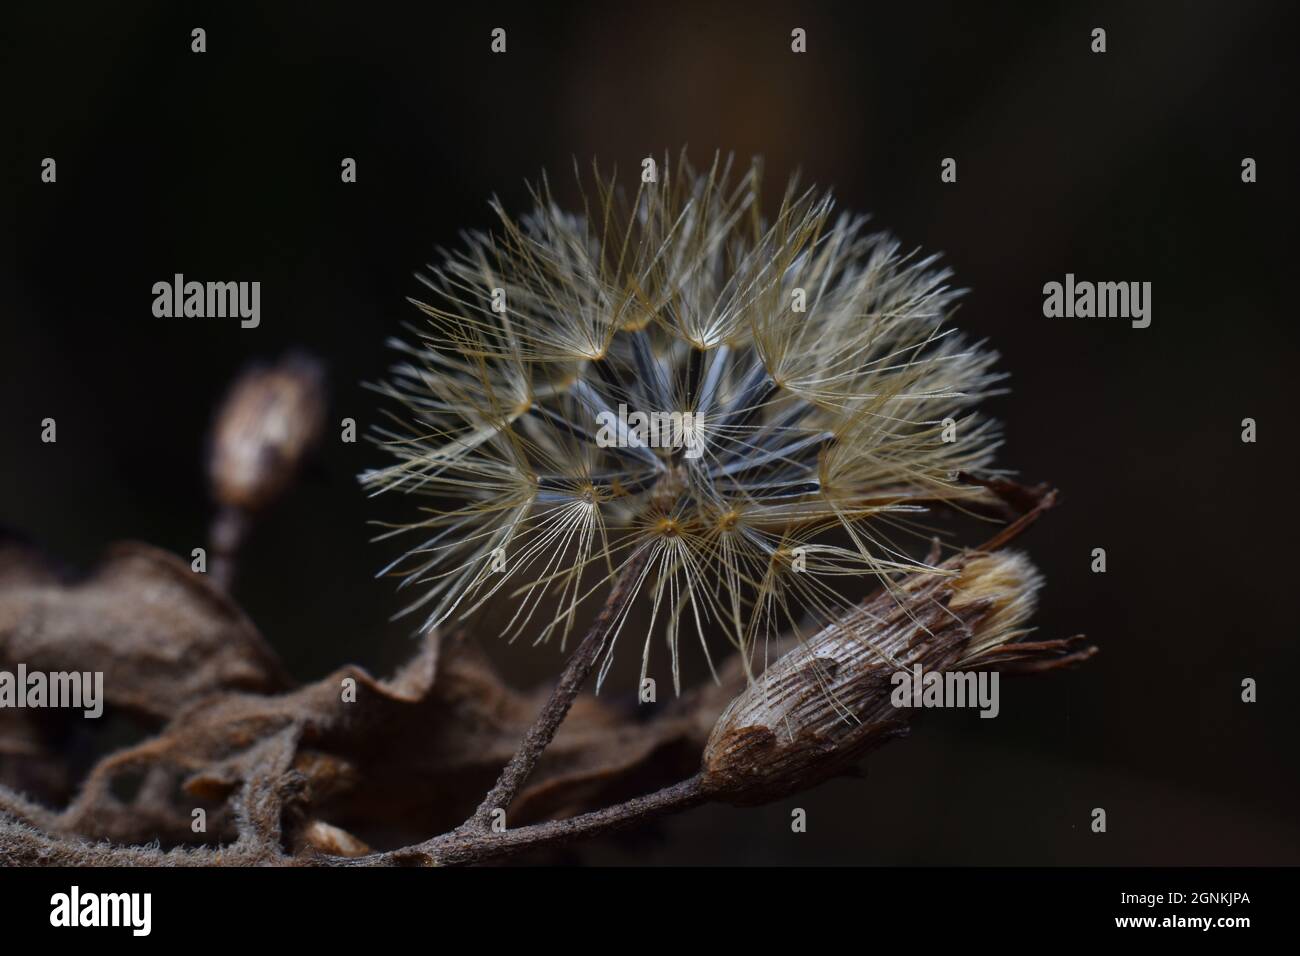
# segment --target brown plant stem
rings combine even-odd
[[[212,558],[209,569],[209,579],[221,590],[229,592],[232,588],[237,569],[238,557],[251,525],[250,517],[245,510],[230,505],[223,505],[213,520],[209,536]]]
[[[991,552],[1006,545],[1020,536],[1046,512],[1057,505],[1059,495],[1058,491],[1045,484],[1030,487],[1005,479],[986,480],[964,473],[958,473],[958,480],[986,488],[1004,503],[1016,517],[973,551]]]
[[[330,860],[338,865],[384,866],[407,865],[470,865],[515,855],[522,852],[560,846],[575,840],[608,833],[658,817],[692,808],[708,801],[709,797],[701,784],[699,774],[679,783],[610,807],[562,820],[544,822],[514,829],[479,831],[460,829],[411,847],[362,858]]]
[[[648,550],[640,550],[631,556],[620,573],[595,621],[569,659],[548,701],[526,733],[518,749],[474,813],[458,831],[490,832],[493,811],[507,809],[529,777],[569,711],[577,695],[593,669],[607,638],[623,614],[638,584],[648,556]]]

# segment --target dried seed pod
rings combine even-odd
[[[323,428],[326,402],[322,368],[318,362],[301,356],[291,356],[275,366],[250,368],[234,385],[217,414],[208,469],[214,495],[220,504],[246,512],[260,510],[280,495],[291,482],[305,454],[318,439]]]
[[[1037,661],[1039,666],[1069,663],[1090,655],[1094,648],[1070,653],[1071,641],[1019,643],[1027,632],[1021,628],[1033,611],[1041,577],[1026,557],[1008,551],[988,555],[964,553],[941,565],[947,574],[912,574],[891,592],[883,592],[781,657],[726,708],[713,729],[703,757],[703,784],[715,799],[739,805],[764,803],[812,786],[850,769],[863,754],[905,731],[909,712],[891,704],[891,675],[919,664],[927,672],[967,666],[997,668],[1012,662]]]

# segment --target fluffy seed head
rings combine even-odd
[[[654,635],[666,637],[677,686],[679,636],[688,632],[708,657],[710,631],[725,633],[748,663],[771,636],[840,614],[847,604],[835,579],[857,578],[871,587],[929,567],[910,558],[887,535],[928,505],[982,494],[954,480],[957,471],[986,471],[997,443],[994,427],[970,411],[995,385],[994,354],[965,340],[947,324],[958,294],[934,259],[903,253],[897,240],[865,230],[865,218],[833,214],[831,198],[791,184],[770,217],[760,211],[760,166],[737,173],[726,159],[699,174],[683,158],[629,191],[595,167],[577,211],[562,210],[543,177],[531,213],[515,219],[494,202],[500,225],[491,233],[475,233],[420,278],[429,289],[414,340],[392,343],[402,356],[378,390],[392,402],[375,437],[394,460],[361,476],[371,492],[418,496],[423,506],[384,533],[409,537],[408,550],[386,569],[417,595],[405,610],[423,609],[425,628],[505,600],[511,611],[510,633],[564,640],[588,599],[598,600],[636,554],[636,594],[651,618],[642,653],[644,679]],[[624,627],[625,615],[606,645],[602,680]]]

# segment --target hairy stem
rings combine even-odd
[[[212,553],[209,571],[209,580],[226,593],[231,590],[236,572],[239,552],[247,536],[251,522],[245,510],[224,504],[212,522],[209,538]]]
[[[701,783],[701,777],[697,775],[677,784],[614,806],[567,819],[540,823],[520,828],[485,832],[457,830],[415,846],[371,857],[336,861],[341,865],[469,865],[514,855],[526,851],[558,846],[573,841],[611,832],[661,816],[681,811],[707,802],[708,796]]]
[[[600,613],[583,639],[570,657],[550,698],[526,733],[517,751],[502,771],[497,781],[473,814],[460,829],[481,832],[489,832],[494,810],[507,809],[529,777],[569,711],[579,691],[589,676],[610,633],[616,626],[634,593],[649,552],[643,550],[633,554],[626,563],[610,592]]]

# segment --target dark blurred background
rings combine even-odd
[[[1062,488],[1064,504],[1023,541],[1048,578],[1037,626],[1045,637],[1087,632],[1103,652],[1079,671],[1002,683],[1002,716],[990,722],[969,711],[925,714],[910,738],[870,756],[864,774],[760,810],[706,808],[667,822],[655,837],[589,846],[577,858],[604,862],[926,864],[1239,864],[1300,862],[1295,677],[1300,667],[1289,552],[1296,539],[1288,488],[1297,471],[1291,406],[1298,354],[1292,287],[1294,153],[1283,151],[1284,127],[1294,126],[1293,55],[1281,3],[1105,5],[659,3],[410,5],[290,3],[201,7],[159,3],[7,8],[4,36],[3,266],[0,270],[0,518],[75,567],[89,568],[108,543],[130,537],[185,554],[205,541],[211,513],[202,470],[203,441],[216,402],[243,363],[302,346],[329,364],[333,421],[371,422],[377,403],[359,384],[380,377],[389,361],[384,339],[413,317],[414,271],[466,229],[491,226],[490,195],[517,211],[527,204],[526,180],[598,157],[632,175],[641,157],[689,146],[698,164],[717,151],[764,155],[772,192],[795,169],[912,246],[943,253],[969,294],[957,323],[1000,349],[1013,393],[988,405],[1007,425],[1003,465]],[[413,649],[390,583],[372,577],[394,552],[367,540],[385,506],[362,496],[354,475],[378,460],[374,448],[330,441],[300,487],[258,528],[242,564],[236,595],[300,679],[318,678],[348,659],[384,671]],[[173,275],[262,282],[262,324],[152,317],[152,284]],[[1153,323],[1042,317],[1042,284],[1069,271],[1082,279],[1153,282]],[[556,672],[559,650],[483,643],[523,686]],[[44,156],[58,160],[57,185],[38,182]],[[957,158],[959,182],[940,183],[940,159]],[[339,182],[343,156],[357,158],[358,184]],[[1107,548],[1109,573],[1089,572],[1092,548]],[[41,444],[39,422],[57,418],[59,443]],[[489,32],[507,29],[508,54],[489,53]],[[1108,53],[1090,53],[1090,30],[1107,28]],[[1089,832],[1091,808],[1107,809],[1108,833]],[[1243,417],[1259,421],[1258,444],[1239,441]],[[790,833],[792,807],[808,810],[808,833]],[[1240,680],[1259,681],[1259,703],[1241,703]],[[793,27],[808,30],[808,53],[789,52]],[[1258,160],[1259,182],[1242,184],[1241,159]],[[208,53],[189,52],[194,26],[206,28]]]

